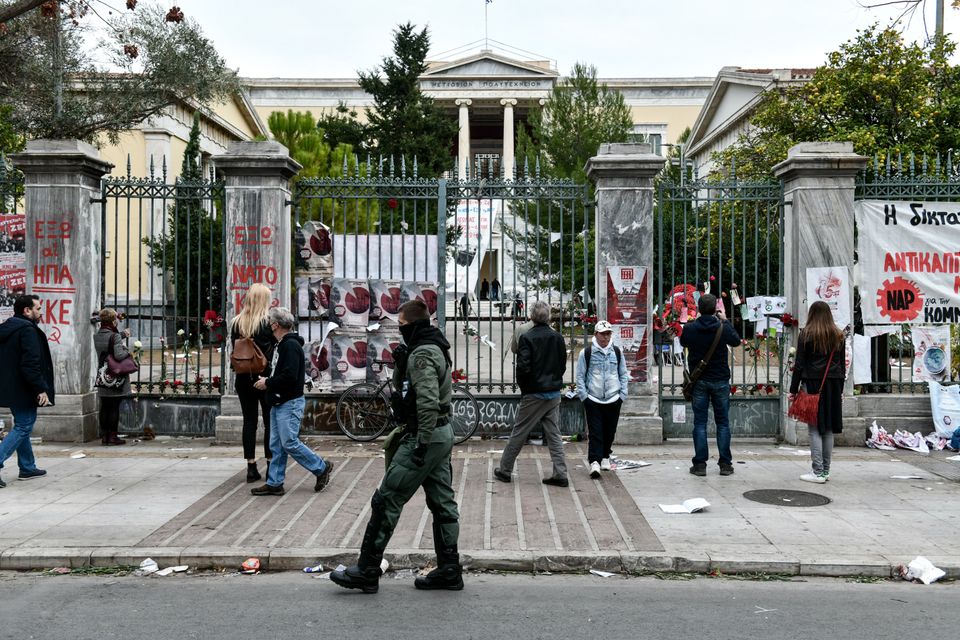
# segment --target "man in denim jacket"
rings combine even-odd
[[[598,479],[602,470],[611,470],[610,458],[622,404],[627,397],[629,376],[622,351],[612,344],[612,326],[606,321],[599,321],[595,328],[592,344],[580,354],[576,369],[576,389],[585,410],[589,434],[588,455],[590,478]],[[586,359],[589,350],[589,367]]]

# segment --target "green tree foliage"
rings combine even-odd
[[[526,167],[533,174],[538,166],[541,176],[555,180],[567,179],[579,184],[587,184],[584,167],[588,159],[596,155],[602,143],[627,141],[632,129],[632,118],[622,94],[598,82],[596,67],[577,63],[569,77],[555,86],[542,109],[533,112],[529,119],[530,131],[520,126],[517,133],[518,169],[521,175]],[[595,210],[576,200],[523,203],[513,208],[513,213],[544,230],[538,241],[532,241],[529,233],[517,239],[520,267],[544,286],[568,292],[581,290],[585,278],[590,296],[595,296],[595,232],[592,222],[585,237],[583,230],[586,215],[592,216]],[[512,235],[512,230],[504,228],[504,233]]]
[[[101,133],[114,143],[120,133],[160,112],[178,98],[206,105],[227,98],[238,90],[238,80],[194,21],[183,18],[183,14],[141,2],[134,12],[108,14],[97,12],[107,25],[98,41],[92,43],[82,16],[87,3],[52,3],[50,10],[34,10],[4,23],[0,35],[0,103],[10,110],[9,122],[17,132],[30,138],[74,138],[92,141]]]
[[[324,114],[319,120],[317,124],[324,140],[332,149],[341,144],[350,144],[356,154],[363,155],[367,153],[367,140],[368,136],[367,127],[358,121],[356,111],[351,109],[341,101],[333,114]]]
[[[179,327],[184,327],[196,337],[202,334],[204,311],[211,310],[223,314],[223,233],[222,202],[213,201],[204,195],[209,194],[209,184],[205,181],[201,164],[199,115],[195,115],[188,143],[184,153],[180,176],[177,180],[174,204],[169,207],[166,228],[154,238],[143,238],[141,242],[148,247],[148,264],[160,270],[173,285],[176,322]]]
[[[366,111],[368,122],[367,130],[373,152],[387,157],[417,159],[420,177],[435,177],[450,169],[452,164],[452,143],[458,131],[457,122],[420,91],[418,78],[427,70],[425,60],[430,44],[428,28],[417,32],[413,24],[407,23],[394,30],[393,57],[384,57],[379,68],[358,74],[360,87],[373,97],[373,108]]]
[[[787,151],[792,145],[806,141],[852,141],[856,152],[871,156],[876,153],[883,157],[889,152],[943,154],[960,147],[960,70],[948,62],[957,45],[946,38],[936,38],[926,43],[906,43],[897,30],[875,26],[862,31],[828,55],[826,63],[817,69],[809,83],[765,94],[751,121],[752,129],[715,158],[721,166],[728,167],[735,163],[737,174],[743,176],[769,176],[771,167],[786,158]]]

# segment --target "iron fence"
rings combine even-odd
[[[224,185],[211,174],[208,179],[193,181],[175,180],[169,183],[165,159],[158,174],[151,159],[148,178],[133,177],[128,156],[126,176],[105,178],[102,188],[103,261],[102,265],[101,306],[115,308],[132,334],[130,341],[140,362],[140,370],[131,380],[135,393],[162,393],[218,394],[223,392],[226,327],[223,316],[225,308],[224,233]]]
[[[856,183],[856,200],[913,200],[947,202],[960,202],[960,159],[954,157],[952,150],[944,155],[932,155],[888,151],[874,155],[863,171],[858,175]],[[925,394],[929,392],[927,382],[913,382],[914,351],[910,325],[901,323],[895,331],[872,337],[870,345],[872,383],[859,385],[860,392],[868,394],[884,393]],[[960,369],[960,328],[951,325],[952,358],[951,369]],[[854,331],[868,335],[884,329],[856,322]],[[859,287],[855,287],[855,307],[859,306],[861,295]],[[856,234],[855,241],[859,247],[860,237]]]
[[[778,331],[780,315],[786,310],[776,302],[783,296],[782,188],[779,182],[743,180],[734,176],[723,180],[710,179],[676,182],[665,176],[658,181],[655,205],[653,299],[656,306],[652,345],[663,415],[669,415],[665,408],[680,399],[685,357],[677,339],[670,335],[683,330],[681,325],[697,317],[696,302],[705,290],[715,294],[744,341],[730,351],[731,391],[734,397],[745,401],[780,397],[783,378],[783,331]],[[762,429],[773,429],[779,425],[762,425]]]
[[[321,357],[325,321],[336,301],[325,302],[331,278],[387,282],[386,288],[419,281],[424,292],[435,286],[438,323],[451,343],[455,369],[462,382],[479,392],[515,392],[514,360],[510,345],[532,300],[545,299],[553,308],[553,324],[567,339],[569,356],[567,379],[573,382],[575,362],[591,328],[594,292],[592,208],[585,185],[542,177],[537,167],[525,167],[515,179],[498,175],[492,163],[477,170],[466,180],[418,177],[416,163],[368,158],[366,162],[345,159],[340,178],[302,179],[295,184],[293,198],[300,255],[311,256],[310,242],[323,243],[317,234],[332,234],[329,264],[302,258],[295,266],[301,327],[314,357],[314,374],[329,361]],[[391,333],[389,313],[383,313],[380,332]],[[400,303],[407,295],[401,291],[392,303]],[[363,333],[365,320],[353,329]],[[381,300],[375,299],[372,307],[379,310]],[[334,387],[350,381],[333,380]],[[374,377],[386,372],[370,371]]]

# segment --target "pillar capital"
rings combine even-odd
[[[467,98],[460,98],[455,100],[455,104],[462,109],[468,107],[472,105],[472,100]]]
[[[821,178],[852,178],[867,165],[868,157],[854,153],[852,142],[809,142],[797,144],[789,149],[787,158],[773,167],[773,174],[785,182],[800,178],[814,177]]]
[[[507,108],[511,108],[517,105],[517,100],[512,98],[505,98],[500,100],[500,104]]]
[[[666,160],[661,156],[652,153],[652,146],[646,143],[610,143],[601,145],[597,155],[588,160],[585,169],[588,177],[598,183],[598,190],[608,186],[606,179],[626,179],[643,182],[631,183],[638,187],[652,188],[652,180],[661,170]]]

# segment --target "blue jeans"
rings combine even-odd
[[[730,448],[731,438],[729,422],[729,408],[730,388],[729,381],[720,381],[700,380],[694,385],[692,405],[694,416],[694,424],[693,435],[695,454],[692,460],[694,464],[706,464],[709,458],[709,452],[707,440],[707,424],[709,407],[712,403],[716,427],[716,436],[719,453],[719,465],[732,465],[732,457]]]
[[[37,416],[37,406],[29,407],[10,407],[14,420],[14,425],[10,432],[0,443],[0,468],[2,468],[5,461],[16,451],[18,458],[18,464],[21,471],[33,472],[37,470],[35,459],[30,438]]]
[[[299,433],[306,399],[302,396],[272,407],[270,415],[271,424],[270,439],[270,447],[273,457],[268,469],[266,484],[277,487],[284,483],[288,454],[298,463],[313,474],[318,475],[326,469],[326,464],[323,459],[305,445],[299,438]]]

